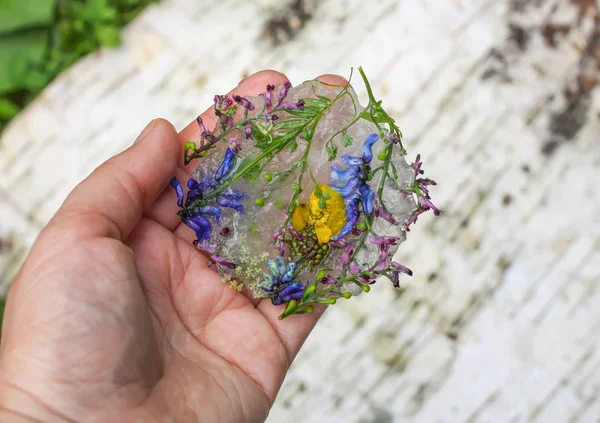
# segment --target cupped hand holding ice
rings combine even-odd
[[[197,237],[177,216],[176,195],[170,185],[173,176],[187,181],[193,168],[182,162],[184,144],[201,130],[196,121],[178,135],[168,121],[154,120],[129,149],[105,162],[73,191],[37,240],[9,293],[0,347],[0,420],[9,422],[138,421],[263,422],[289,366],[322,311],[278,321],[278,308],[229,288],[208,265],[208,259],[189,242]],[[259,95],[267,84],[279,85],[287,79],[280,73],[265,70],[246,79],[231,93],[242,96]],[[216,119],[209,113],[202,116],[205,126],[214,126]],[[321,80],[343,86],[341,78],[326,75]]]

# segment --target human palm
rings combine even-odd
[[[166,188],[173,175],[184,179],[191,171],[182,164],[182,142],[197,136],[197,128],[190,124],[179,136],[167,121],[157,120],[149,125],[134,146],[104,164],[74,190],[39,238],[10,290],[0,348],[0,421],[96,421],[257,422],[265,420],[288,368],[320,314],[294,316],[278,322],[280,309],[229,288],[207,265],[207,259],[191,243],[193,232],[180,224],[176,214],[175,194]],[[267,83],[281,83],[286,76],[267,70],[242,81],[234,93],[244,95],[258,95]],[[337,77],[325,76],[318,79],[337,84],[344,83]],[[206,112],[203,121],[212,121]]]

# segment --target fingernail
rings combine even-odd
[[[142,141],[153,129],[156,123],[156,119],[154,119],[148,124],[135,141],[134,144],[136,144]]]

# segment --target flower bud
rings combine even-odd
[[[308,287],[304,290],[304,294],[302,298],[306,299],[308,296],[317,290],[317,285],[315,284],[311,284],[313,285],[308,285]]]
[[[296,312],[296,314],[303,314],[310,313],[314,312],[314,307],[311,305],[307,305],[306,307]]]

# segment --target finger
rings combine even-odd
[[[281,84],[288,80],[286,76],[279,72],[271,70],[264,70],[256,73],[241,81],[238,86],[227,94],[229,97],[234,94],[242,96],[255,96],[264,92],[268,84],[277,85]],[[181,222],[176,213],[178,209],[176,205],[176,195],[174,191],[171,187],[167,187],[152,207],[146,214],[150,218],[160,223],[167,228],[173,231],[178,227]],[[183,145],[188,141],[199,141],[201,129],[195,119],[185,128],[179,133],[179,140],[181,151],[183,151]],[[193,172],[198,163],[197,159],[186,166],[184,163],[183,152],[179,158],[179,168],[176,176],[183,186]],[[211,130],[215,127],[217,120],[212,107],[201,114],[200,117],[207,128]]]
[[[123,152],[105,162],[73,190],[49,225],[47,232],[56,232],[60,242],[97,237],[112,237],[123,241],[141,219],[143,211],[156,201],[175,174],[180,154],[180,147],[177,134],[173,126],[167,120],[157,119],[150,123],[133,145]],[[75,228],[65,232],[65,228]]]

